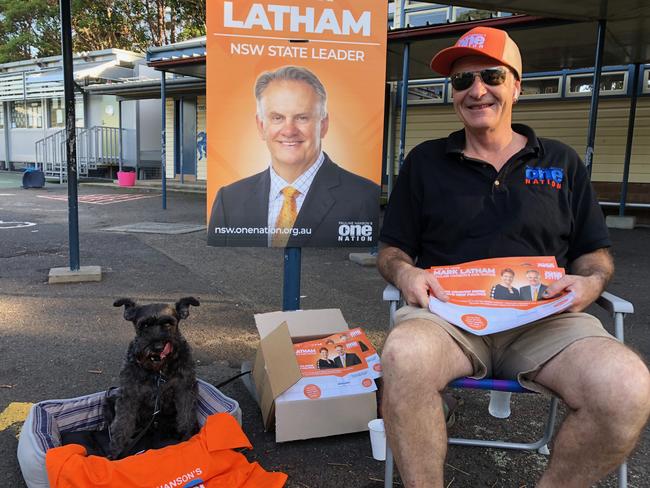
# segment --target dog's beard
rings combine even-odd
[[[174,349],[172,343],[167,341],[162,351],[155,351],[148,347],[144,349],[140,355],[139,362],[144,367],[158,372],[164,365],[166,360],[172,353]]]

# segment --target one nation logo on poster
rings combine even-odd
[[[293,0],[285,3],[239,0],[208,2],[207,22],[208,188],[207,194],[208,244],[219,246],[253,246],[304,247],[370,246],[376,242],[378,230],[385,87],[387,5],[375,0]]]

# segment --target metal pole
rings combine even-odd
[[[80,270],[79,253],[78,199],[77,192],[77,169],[76,146],[75,113],[74,85],[73,80],[73,62],[72,45],[70,0],[60,0],[61,34],[62,56],[63,60],[64,102],[66,117],[66,145],[67,167],[68,206],[69,220],[69,241],[70,271],[76,271]]]
[[[10,125],[8,108],[10,103],[4,102],[0,102],[3,110],[3,128],[5,147],[5,159],[2,170],[12,169],[10,164],[11,158],[11,153],[10,138],[9,129]],[[45,171],[45,165],[43,165],[43,171]]]
[[[161,115],[162,113],[161,122],[161,174],[162,194],[162,209],[165,210],[167,206],[166,203],[166,72],[162,70],[161,75]]]
[[[179,147],[180,173],[180,183],[183,184],[184,182],[184,176],[183,172],[184,162],[184,134],[185,130],[184,125],[184,97],[181,97],[178,105],[180,114],[178,118],[180,122],[177,133],[175,135],[179,138],[179,142],[178,147]]]
[[[118,133],[119,155],[119,171],[122,171],[123,161],[123,155],[122,132],[122,99],[118,103]]]
[[[400,109],[400,126],[399,159],[399,168],[401,169],[404,160],[405,152],[406,122],[408,95],[408,82],[410,45],[407,41],[404,46],[403,55],[403,70],[401,86]]]
[[[601,19],[598,23],[596,54],[591,99],[587,145],[585,159],[585,163],[590,177],[592,173],[593,155],[594,151],[596,127],[600,87],[601,70],[606,30],[606,19]]]
[[[389,198],[392,191],[394,183],[394,173],[395,139],[395,121],[396,101],[397,99],[395,86],[391,84],[389,99],[389,110],[388,135],[387,166],[388,174],[387,185],[388,187],[387,192]]]
[[[283,311],[289,311],[298,310],[300,306],[300,286],[301,264],[301,248],[287,247],[284,251],[284,272],[283,295]]]
[[[623,178],[621,188],[619,211],[619,216],[624,216],[627,196],[630,164],[632,147],[634,135],[635,119],[638,96],[638,92],[640,71],[640,64],[636,63],[634,66],[631,98],[628,122],[628,127],[627,138],[624,162]]]

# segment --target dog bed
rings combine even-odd
[[[70,433],[105,430],[107,426],[103,416],[103,409],[108,397],[117,394],[118,388],[111,390],[69,399],[43,401],[33,405],[21,430],[17,451],[17,455],[23,477],[28,488],[49,488],[48,478],[45,466],[45,454],[48,449],[61,446],[63,437]],[[198,395],[197,416],[200,426],[203,426],[208,416],[217,413],[230,413],[241,425],[241,412],[238,402],[224,395],[213,385],[198,379]]]

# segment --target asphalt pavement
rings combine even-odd
[[[158,301],[173,302],[184,296],[196,296],[201,302],[182,326],[194,353],[199,377],[214,384],[237,374],[242,362],[253,358],[258,339],[252,314],[282,309],[283,252],[278,249],[208,248],[204,231],[173,235],[107,231],[111,227],[133,224],[205,224],[206,201],[203,194],[168,192],[166,210],[162,210],[162,197],[157,189],[126,189],[110,184],[103,186],[79,185],[79,220],[80,264],[102,266],[103,276],[101,282],[47,285],[49,268],[70,266],[66,186],[48,182],[43,189],[20,189],[20,174],[0,171],[0,472],[3,486],[25,487],[15,455],[21,421],[9,414],[11,404],[85,395],[116,385],[121,364],[133,329],[112,304],[118,297],[129,297],[141,302]],[[243,428],[255,448],[246,455],[268,470],[281,470],[289,475],[288,487],[309,488],[340,486],[382,488],[384,463],[373,460],[367,432],[277,444],[272,432],[264,432],[259,409],[239,379],[223,388],[223,392],[240,402],[243,413]],[[302,249],[301,308],[340,308],[351,327],[362,326],[379,349],[386,335],[388,306],[380,300],[384,283],[374,267],[363,267],[348,260],[349,249]],[[638,228],[632,231],[612,230],[618,272],[608,290],[633,302],[637,311],[626,320],[626,340],[646,358],[650,357],[650,292],[646,282],[650,271],[650,228]],[[446,480],[449,487],[533,487],[549,458],[539,454],[451,446],[446,465]],[[507,420],[492,419],[487,413],[488,393],[453,391],[465,401],[450,432],[454,436],[523,437],[531,441],[543,424],[547,402],[539,395],[516,395],[513,402],[513,415]],[[650,437],[647,429],[629,463],[629,487],[650,487]],[[612,476],[598,486],[617,486]]]

